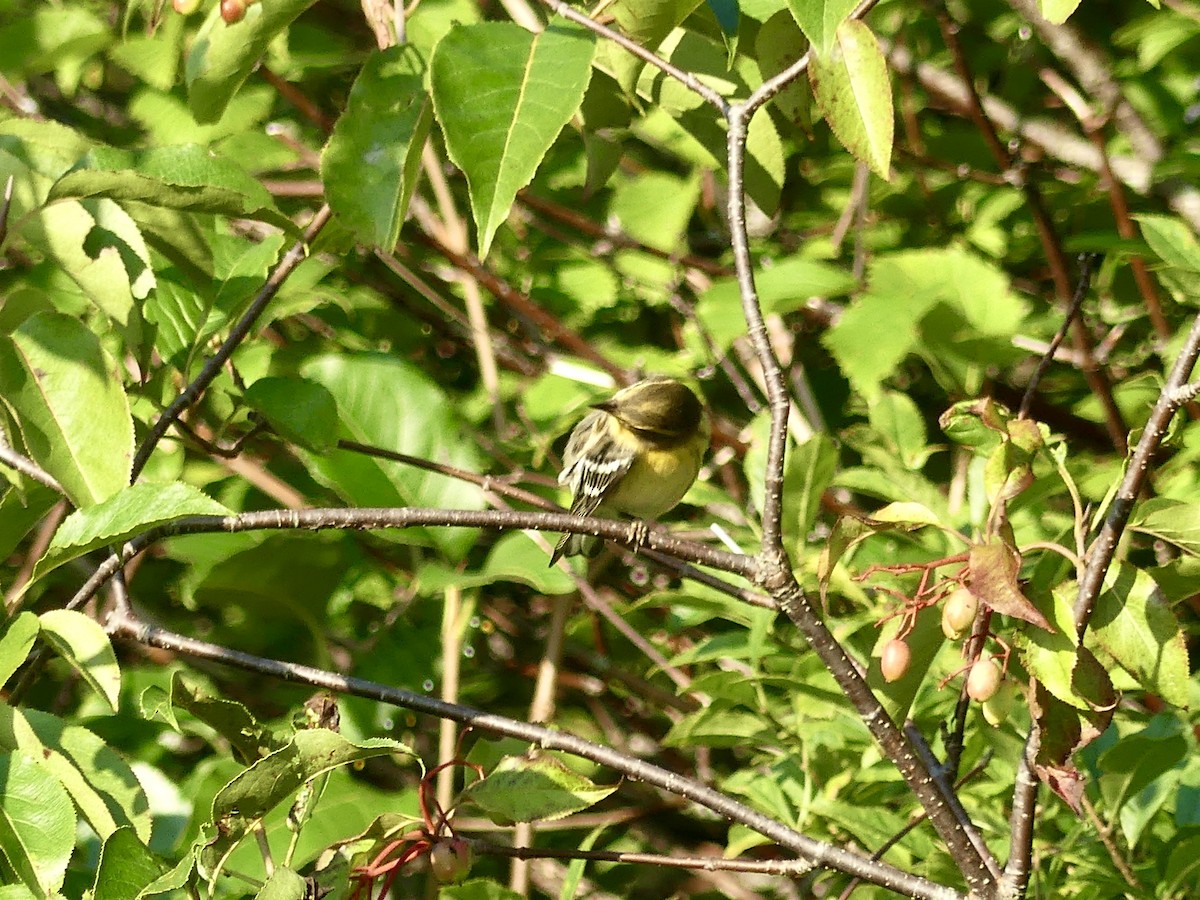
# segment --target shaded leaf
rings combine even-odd
[[[0,784],[5,788],[0,793],[0,850],[21,882],[41,896],[56,891],[62,886],[68,862],[74,846],[75,817],[69,796],[53,775],[26,754],[17,752],[0,753]]]
[[[418,368],[389,354],[338,354],[314,358],[301,369],[304,376],[326,387],[336,399],[343,436],[360,442],[472,471],[480,471],[484,459],[471,440],[446,393]],[[325,457],[309,460],[315,473],[350,502],[362,506],[408,506],[482,509],[483,497],[476,486],[439,474],[339,449]],[[427,541],[452,557],[461,555],[475,543],[476,529],[405,529],[395,539]]]
[[[185,68],[189,104],[196,121],[203,123],[214,122],[220,118],[230,100],[247,78],[273,38],[282,31],[316,0],[273,0],[266,3],[256,3],[247,7],[245,17],[236,24],[228,25],[221,19],[219,5],[215,5],[192,43]]]
[[[1164,497],[1150,499],[1138,505],[1131,516],[1128,525],[1130,529],[1148,534],[1173,544],[1190,555],[1200,556],[1200,507],[1196,503],[1186,502]]]
[[[609,796],[616,788],[599,786],[568,768],[551,755],[539,754],[532,758],[528,756],[511,756],[504,759],[483,779],[471,785],[465,796],[475,803],[497,824],[509,824],[516,822],[551,821],[589,807]]]
[[[52,186],[48,199],[103,197],[124,202],[136,201],[151,206],[197,213],[208,213],[265,221],[290,233],[296,231],[294,224],[278,210],[266,189],[235,162],[199,144],[179,144],[152,148],[137,153],[107,149],[90,152],[81,162]]]
[[[122,827],[113,832],[104,842],[93,888],[93,900],[135,900],[142,890],[161,876],[166,866],[139,838],[130,827]]]
[[[395,246],[419,172],[421,156],[432,121],[432,105],[424,87],[426,63],[411,44],[387,49],[368,58],[354,84],[345,110],[339,119],[321,156],[321,174],[330,206],[363,243],[389,251]]]
[[[1087,633],[1148,691],[1181,708],[1188,706],[1189,684],[1189,662],[1185,633],[1168,604],[1162,599],[1152,578],[1145,571],[1116,563],[1106,576],[1104,588],[1097,599]]]
[[[261,413],[274,430],[283,438],[320,454],[328,453],[336,447],[338,419],[336,400],[327,388],[311,380],[295,377],[267,377],[255,381],[245,392],[244,399],[250,407]]]
[[[56,313],[39,313],[24,321],[10,337],[0,337],[0,395],[15,410],[28,454],[62,484],[72,502],[79,507],[89,506],[113,495],[128,485],[133,451],[133,426],[119,371],[94,334],[80,320]]]
[[[100,547],[119,543],[159,525],[187,516],[228,516],[232,512],[192,486],[179,482],[163,484],[140,482],[124,489],[100,503],[73,513],[64,520],[57,530],[46,552],[35,567],[35,578],[41,577],[58,566]]]
[[[50,610],[39,617],[42,636],[55,652],[66,660],[79,674],[107,703],[114,713],[118,710],[120,686],[120,670],[109,638],[100,625],[84,614],[71,610]]]

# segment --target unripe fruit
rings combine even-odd
[[[884,679],[889,683],[898,680],[907,672],[911,659],[911,651],[907,643],[901,639],[895,637],[885,645],[882,653],[880,666]]]
[[[983,702],[981,707],[984,718],[990,726],[997,727],[1006,722],[1016,699],[1017,689],[1011,681],[1004,681],[994,696]]]
[[[438,842],[430,851],[430,863],[433,874],[440,883],[458,883],[465,879],[470,872],[473,860],[470,846],[461,837]]]
[[[978,610],[978,598],[963,586],[954,591],[948,596],[943,605],[941,623],[943,632],[948,639],[953,640],[959,639],[969,630],[973,623]]]
[[[182,15],[190,15],[197,11],[202,0],[173,0],[173,7],[176,12]]]
[[[1002,674],[997,663],[986,651],[971,667],[967,681],[967,693],[970,698],[978,702],[987,701],[995,695],[1002,682]]]
[[[234,24],[240,21],[244,18],[247,5],[246,0],[221,0],[220,5],[220,13],[223,20],[228,24]]]

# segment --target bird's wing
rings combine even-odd
[[[636,458],[633,449],[613,441],[604,420],[608,413],[596,411],[581,421],[572,434],[564,454],[565,467],[559,477],[560,483],[571,485],[574,496],[570,512],[578,516],[587,516],[594,512],[606,496],[629,470]]]

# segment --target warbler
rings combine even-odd
[[[579,516],[625,514],[636,518],[654,519],[676,506],[695,480],[711,436],[709,417],[694,392],[679,381],[664,377],[651,377],[617,392],[611,399],[593,405],[593,410],[574,427],[567,444],[559,484],[569,485],[574,495],[570,513]],[[551,555],[551,566],[563,555],[596,555],[602,542],[591,535],[564,534]]]

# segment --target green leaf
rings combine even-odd
[[[80,320],[56,313],[39,313],[24,321],[10,337],[0,338],[0,393],[17,415],[25,445],[31,457],[62,484],[72,502],[79,507],[89,506],[113,495],[129,483],[133,450],[133,427],[118,368],[103,349],[95,335]]]
[[[894,131],[892,97],[886,63],[877,41],[868,27],[857,20],[847,20],[837,27],[835,40],[829,50],[812,56],[808,70],[816,101],[823,115],[840,142],[884,180],[889,180]]]
[[[513,532],[501,536],[489,554],[481,573],[487,579],[487,583],[500,580],[525,583],[540,593],[551,595],[569,593],[576,589],[574,580],[558,567],[547,567],[545,551],[536,545],[530,536],[522,532]],[[553,535],[547,536],[553,544]]]
[[[554,757],[547,754],[539,754],[535,757],[521,756],[507,756],[483,779],[471,785],[465,796],[475,803],[497,824],[555,820],[594,805],[610,795],[617,788],[598,786],[585,777],[569,769]]]
[[[64,499],[60,493],[39,483],[29,481],[28,491],[8,490],[0,500],[0,559],[7,558],[52,508]],[[0,402],[0,419],[4,411]],[[0,349],[0,359],[4,351]]]
[[[49,204],[31,218],[27,232],[31,242],[38,244],[60,264],[63,270],[98,308],[121,325],[128,324],[134,301],[144,299],[155,282],[147,247],[136,224],[125,210],[108,198],[97,198],[85,201],[65,200]]]
[[[590,75],[595,42],[591,33],[557,20],[536,35],[513,23],[492,22],[454,27],[438,45],[431,60],[431,82],[434,106],[452,160],[466,174],[477,231],[480,257],[486,257],[496,231],[506,219],[517,191],[528,184],[560,131],[580,107]]]
[[[187,516],[228,516],[232,512],[192,486],[179,482],[163,484],[140,482],[125,488],[99,504],[74,512],[61,523],[45,553],[35,566],[34,577],[38,578],[69,561],[100,547],[121,543],[156,526]]]
[[[27,611],[22,611],[15,617],[6,622],[0,638],[0,688],[5,684],[25,661],[40,630],[40,626],[35,615]]]
[[[25,754],[18,751],[0,754],[0,783],[4,788],[0,793],[0,850],[21,882],[41,897],[61,888],[75,841],[75,817],[69,796],[54,776],[36,761]]]
[[[58,655],[62,656],[107,703],[114,713],[119,709],[120,671],[109,638],[100,625],[87,616],[75,610],[50,610],[39,617],[43,637]]]
[[[51,187],[49,199],[82,198],[107,198],[125,203],[134,201],[161,208],[259,220],[293,233],[297,230],[291,220],[277,209],[271,196],[262,185],[235,162],[196,143],[151,148],[137,153],[113,150],[93,151]]]
[[[131,828],[123,827],[113,832],[104,842],[94,884],[92,900],[135,900],[139,895],[140,891],[161,876],[166,866],[142,841]]]
[[[96,735],[81,726],[69,725],[57,716],[31,709],[23,712],[12,707],[0,705],[0,749],[20,751],[39,761],[63,786],[92,830],[103,840],[120,827],[130,827],[144,840],[149,840],[152,824],[146,795],[130,767]]]
[[[478,472],[484,459],[468,436],[450,398],[418,368],[389,354],[336,355],[318,356],[301,369],[304,376],[325,386],[336,399],[343,435],[358,442]],[[356,506],[407,506],[479,509],[485,504],[478,488],[456,479],[393,462],[339,449],[328,456],[308,461],[316,475]],[[454,558],[463,555],[475,542],[475,529],[407,529],[396,536],[399,540],[428,542]]]
[[[390,252],[395,246],[420,170],[421,156],[432,122],[432,105],[424,87],[426,63],[414,46],[406,45],[387,49],[368,58],[353,87],[345,110],[337,122],[321,157],[321,174],[329,204],[362,243]]]
[[[220,17],[219,5],[215,5],[192,43],[186,64],[186,76],[189,104],[197,122],[212,123],[220,118],[230,100],[248,77],[273,38],[280,33],[316,0],[273,0],[248,6],[243,21],[228,26]]]
[[[477,878],[469,880],[457,885],[442,886],[438,893],[438,900],[522,900],[524,895],[515,892],[501,885],[493,879],[487,878]]]
[[[1097,600],[1087,633],[1148,691],[1181,708],[1188,707],[1189,681],[1189,662],[1185,633],[1170,607],[1159,594],[1156,584],[1145,571],[1119,564],[1113,566],[1106,577],[1104,588]]]
[[[236,758],[247,766],[281,747],[281,741],[270,730],[257,721],[244,705],[235,701],[211,696],[201,688],[188,682],[181,673],[177,672],[172,677],[170,694],[168,700],[172,715],[161,717],[178,730],[179,726],[173,716],[173,708],[183,709],[212,728],[229,743]]]
[[[307,782],[319,775],[360,760],[394,754],[415,755],[409,748],[397,741],[376,737],[357,744],[326,728],[299,731],[290,743],[257,761],[218,792],[213,802],[212,821],[221,823],[218,837],[203,849],[201,864],[210,869],[269,811],[292,796]]]
[[[838,29],[845,21],[857,4],[858,0],[788,0],[788,5],[796,22],[815,49],[822,55],[829,55],[837,36]]]
[[[1193,274],[1200,274],[1200,243],[1191,229],[1178,218],[1161,215],[1141,214],[1133,217],[1139,222],[1143,236],[1152,249],[1168,266],[1180,269]]]
[[[761,76],[764,81],[775,76],[799,60],[807,47],[807,42],[797,25],[794,17],[786,10],[780,10],[763,23],[755,39],[755,53]],[[785,86],[772,98],[772,102],[793,126],[798,126],[807,132],[811,131],[811,108],[813,99],[811,90],[806,80],[799,78],[793,80]]]
[[[276,868],[255,896],[255,900],[303,900],[308,895],[306,891],[307,883],[304,878],[292,869],[280,866]]]
[[[1132,530],[1143,532],[1173,544],[1183,551],[1193,556],[1200,556],[1200,507],[1195,503],[1161,497],[1148,500],[1140,504],[1131,515],[1128,527]]]
[[[255,381],[245,392],[244,399],[249,406],[259,412],[280,436],[318,454],[327,454],[336,447],[338,419],[337,404],[332,394],[322,385],[307,379],[296,377],[267,377]]]
[[[797,257],[791,257],[755,271],[756,289],[764,312],[782,315],[801,309],[814,297],[832,298],[846,295],[857,288],[858,282],[850,272],[829,263]],[[745,333],[746,327],[736,278],[717,279],[700,297],[696,306],[696,313],[717,346],[723,349]]]
[[[1039,9],[1044,18],[1053,24],[1060,25],[1066,21],[1080,4],[1081,0],[1038,0]]]

